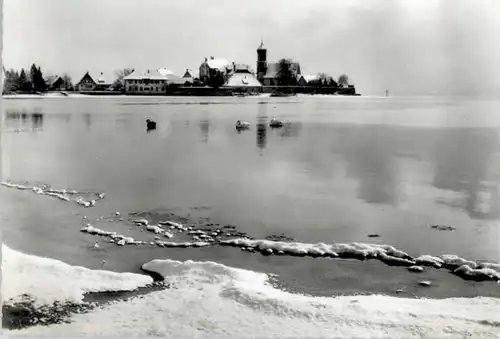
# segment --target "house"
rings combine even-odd
[[[193,84],[194,82],[194,78],[191,73],[189,69],[186,69],[186,71],[182,77],[182,78],[185,82],[186,83]]]
[[[231,88],[238,92],[261,92],[262,84],[258,81],[256,77],[250,70],[248,66],[240,64],[233,64],[233,70],[229,74],[228,79],[222,87]]]
[[[168,86],[172,84],[178,85],[183,84],[183,80],[172,72],[164,68],[158,69],[150,69],[143,71],[133,70],[135,71],[123,78],[125,86],[125,92],[131,94],[161,94],[166,93]]]
[[[209,58],[205,58],[205,61],[200,65],[199,70],[199,78],[201,82],[205,84],[209,84],[217,78],[222,79],[223,84],[227,79],[227,74],[231,71],[232,67],[230,62],[225,59],[221,58],[214,58],[213,56]]]
[[[67,90],[66,85],[64,80],[61,76],[55,75],[50,76],[46,77],[45,81],[47,85],[48,90],[51,91],[62,91]]]
[[[98,77],[92,75],[87,71],[81,79],[76,85],[77,91],[97,91],[110,90],[112,83],[106,80],[102,71]]]

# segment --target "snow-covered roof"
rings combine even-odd
[[[107,80],[105,77],[103,72],[101,72],[97,75],[89,73],[91,72],[86,72],[83,77],[82,77],[78,83],[79,84],[86,76],[90,77],[95,84],[104,85],[109,85],[113,82]]]
[[[251,74],[246,72],[242,73],[236,73],[232,74],[227,81],[223,86],[226,87],[260,87],[262,86],[260,82],[256,79],[254,75]]]
[[[160,68],[157,70],[160,74],[165,75],[174,75],[176,74],[172,71],[165,68]]]
[[[314,81],[319,79],[319,75],[317,74],[309,74],[305,75],[302,75],[302,76],[306,82]]]
[[[49,75],[45,77],[45,80],[48,86],[50,86],[60,79],[61,78],[62,80],[62,77],[58,75]]]
[[[212,58],[208,58],[206,62],[210,68],[215,69],[223,70],[231,67],[231,63],[227,60],[222,58],[214,58],[210,57]]]
[[[106,78],[105,77],[103,72],[101,72],[97,77],[93,76],[92,77],[97,84],[109,84],[112,82],[107,82]]]
[[[139,71],[141,70],[136,70],[127,76],[122,79],[126,80],[141,80],[145,79],[156,80],[176,80],[180,77],[177,76],[171,71],[165,68],[158,69],[150,69]]]

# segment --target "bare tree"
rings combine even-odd
[[[70,91],[73,90],[74,87],[72,81],[72,79],[66,72],[62,77],[64,84],[65,89]]]
[[[131,68],[124,68],[119,70],[115,73],[117,80],[121,80],[125,77],[132,73],[135,70]]]
[[[116,78],[116,79],[113,84],[113,88],[116,90],[121,90],[124,88],[124,84],[123,79],[134,71],[134,69],[130,68],[124,68],[115,72]]]
[[[345,74],[343,74],[339,76],[338,81],[338,85],[341,87],[345,87],[349,85],[349,79],[347,75]]]

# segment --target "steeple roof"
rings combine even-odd
[[[263,45],[263,40],[261,37],[261,42],[258,48],[258,50],[264,50],[265,48],[264,43]]]

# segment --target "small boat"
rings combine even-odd
[[[284,126],[284,122],[280,120],[279,120],[274,117],[275,118],[272,118],[269,125],[271,126],[269,127],[275,128],[279,128]]]
[[[246,121],[241,121],[239,119],[236,123],[236,129],[238,130],[249,129],[250,127],[250,123]]]

